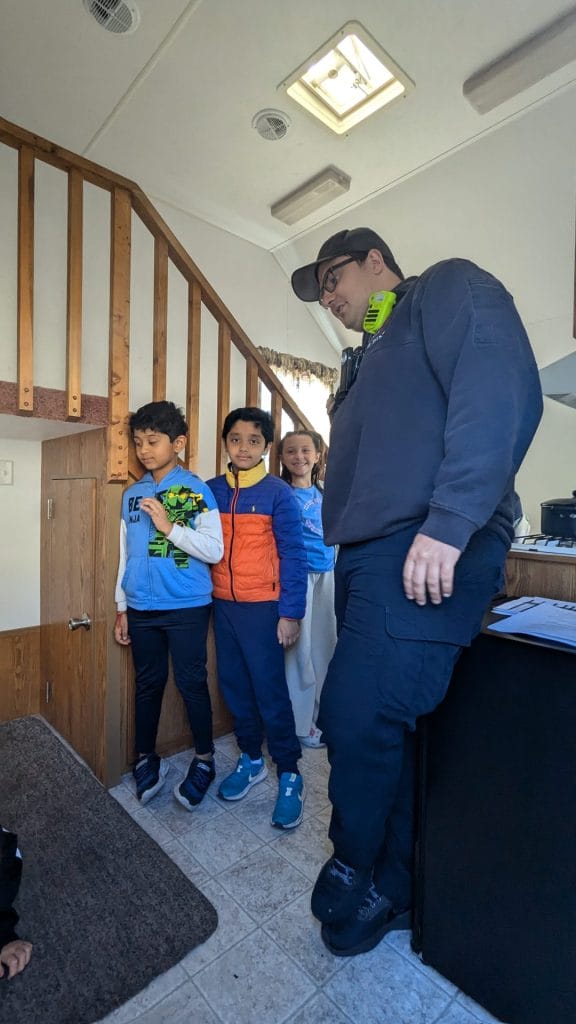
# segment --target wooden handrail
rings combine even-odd
[[[129,368],[131,245],[131,218],[134,211],[154,239],[152,400],[165,399],[167,384],[168,287],[170,262],[188,284],[188,325],[186,379],[186,414],[190,431],[186,457],[189,468],[197,469],[198,447],[202,306],[208,310],[218,326],[218,366],[216,407],[217,428],[215,470],[221,472],[221,424],[229,408],[231,388],[231,349],[233,344],[246,361],[245,395],[247,405],[258,405],[260,382],[270,391],[272,416],[278,437],[284,411],[297,427],[313,428],[252,342],[145,194],[136,183],[0,118],[0,142],[19,150],[18,229],[18,412],[33,413],[34,169],[36,158],[68,174],[68,224],[66,361],[66,419],[83,420],[81,379],[82,365],[82,300],[83,188],[84,180],[111,193],[109,372],[107,471],[110,482],[127,480],[129,463],[127,418],[130,405]],[[279,470],[276,449],[271,450],[271,469]]]
[[[75,169],[80,171],[84,179],[95,185],[111,192],[115,188],[120,187],[132,192],[139,189],[136,183],[55,144],[34,133],[29,132],[22,128],[0,117],[0,141],[13,148],[30,148],[36,157],[66,172]]]

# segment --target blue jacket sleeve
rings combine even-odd
[[[272,526],[280,563],[280,591],[278,616],[301,620],[305,613],[308,569],[302,529],[300,510],[296,499],[287,483],[277,488],[272,519]]]
[[[428,516],[420,532],[464,550],[473,532],[485,525],[508,489],[533,437],[542,413],[542,397],[537,367],[528,338],[512,299],[501,283],[484,270],[465,260],[450,260],[438,265],[428,278],[421,300],[420,308],[425,347],[430,364],[447,402],[444,455],[436,477]]]

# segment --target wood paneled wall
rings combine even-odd
[[[514,551],[509,553],[505,567],[507,595],[511,597],[522,596],[541,596],[563,601],[576,601],[576,558],[569,555],[558,556]]]
[[[37,714],[40,710],[40,627],[31,627],[0,632],[0,722],[28,715]]]

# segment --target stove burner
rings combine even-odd
[[[512,544],[512,548],[517,550],[524,548],[532,550],[555,552],[562,551],[566,553],[574,552],[576,555],[576,537],[569,538],[557,537],[541,534],[534,534],[515,538]]]

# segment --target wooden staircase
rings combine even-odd
[[[153,401],[174,396],[167,394],[169,301],[168,276],[180,275],[186,293],[185,358],[178,361],[189,433],[185,463],[198,472],[200,406],[211,414],[201,425],[214,441],[203,442],[203,466],[214,451],[213,473],[222,472],[221,425],[232,404],[259,405],[267,388],[276,436],[280,438],[283,413],[295,426],[312,427],[208,281],[137,184],[0,118],[0,143],[17,151],[17,381],[0,381],[0,413],[57,420],[102,428],[50,440],[43,443],[41,499],[41,626],[11,632],[4,643],[4,685],[15,692],[4,700],[4,718],[38,712],[44,715],[88,761],[100,780],[112,786],[131,760],[133,740],[133,676],[130,656],[112,640],[115,612],[113,596],[118,553],[118,527],[122,484],[142,475],[128,437],[128,413],[142,402],[130,402],[131,337],[130,328],[134,222],[138,217],[153,247],[152,357],[144,371],[136,359],[139,374],[150,372],[148,393]],[[45,388],[35,376],[34,290],[35,216],[45,215],[43,207],[36,208],[35,183],[38,161],[49,165],[67,178],[66,325],[61,351],[53,356],[62,370],[63,388]],[[109,299],[107,393],[88,393],[83,383],[89,352],[83,333],[83,304],[89,305],[83,263],[90,239],[83,220],[88,186],[109,194],[110,238],[108,260],[103,260]],[[67,616],[79,612],[64,602],[55,614],[56,599],[74,576],[86,574],[88,559],[74,510],[61,503],[55,520],[49,511],[63,482],[93,481],[94,533],[89,545],[95,568],[84,607],[91,617],[90,652],[79,671],[78,634],[68,632]],[[168,754],[190,745],[191,739],[181,700],[169,681],[158,738],[158,751]],[[217,688],[213,641],[210,637],[208,666],[216,735],[230,730],[230,717]],[[65,575],[58,577],[58,558],[50,566],[46,555],[62,522],[65,550],[74,548],[76,560]],[[218,369],[210,375],[213,394],[201,394],[201,356],[207,354]],[[270,471],[278,472],[277,451],[271,450]],[[25,687],[30,695],[24,704],[17,692]],[[78,678],[85,680],[82,697],[75,687]],[[31,668],[16,673],[17,663]]]
[[[206,308],[217,323],[217,378],[213,404],[216,427],[216,454],[214,472],[221,472],[220,426],[230,407],[231,362],[232,350],[237,349],[245,363],[245,405],[259,405],[261,384],[271,392],[271,410],[276,436],[280,436],[282,412],[297,426],[312,427],[206,278],[137,184],[0,118],[0,142],[18,151],[17,336],[17,379],[16,386],[1,382],[0,411],[27,416],[41,415],[47,405],[59,409],[58,416],[70,422],[105,423],[107,434],[107,479],[111,482],[128,480],[130,449],[126,425],[130,407],[130,333],[132,217],[135,213],[152,237],[154,249],[153,314],[153,358],[150,366],[152,401],[165,399],[168,344],[168,273],[171,264],[187,283],[188,300],[186,365],[181,368],[186,380],[185,415],[190,429],[185,461],[190,469],[197,470],[200,384],[200,357],[202,349],[202,311]],[[47,395],[34,381],[34,275],[35,167],[38,160],[51,165],[67,176],[67,302],[65,387],[61,395]],[[110,208],[108,388],[107,396],[83,395],[82,376],[83,352],[82,312],[83,304],[83,195],[86,182],[110,194]],[[278,471],[277,453],[271,450],[270,471]]]

